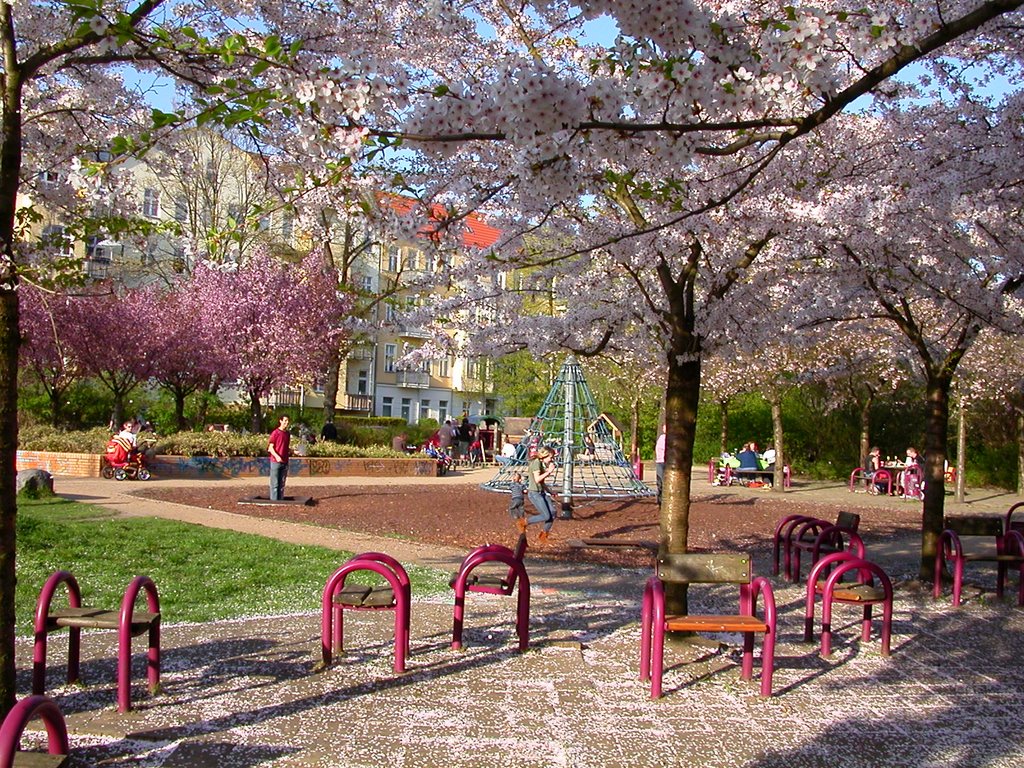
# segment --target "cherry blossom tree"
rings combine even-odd
[[[153,371],[153,351],[149,342],[149,327],[152,321],[147,315],[148,296],[144,292],[132,291],[116,293],[106,285],[68,297],[69,312],[65,317],[72,356],[77,360],[83,374],[94,378],[111,393],[114,402],[110,425],[117,430],[126,417],[126,402],[129,394],[150,377]]]
[[[915,108],[887,115],[884,123],[871,117],[859,118],[860,145],[848,144],[839,163],[852,165],[842,184],[823,185],[819,207],[801,211],[811,230],[806,242],[821,250],[809,280],[818,285],[826,273],[838,279],[836,292],[820,292],[804,308],[807,314],[839,320],[854,317],[876,317],[897,328],[913,349],[926,389],[927,425],[923,448],[926,462],[922,542],[921,579],[931,579],[937,542],[943,526],[944,490],[950,391],[960,362],[986,326],[1014,333],[1024,332],[1024,259],[1024,233],[1019,172],[1024,146],[1020,133],[1020,97],[1008,99],[998,110],[982,109],[973,103]]]
[[[23,340],[20,352],[21,365],[32,373],[47,394],[50,404],[50,417],[52,425],[57,426],[61,423],[63,415],[62,410],[66,393],[82,376],[81,369],[72,353],[72,346],[67,340],[73,333],[73,328],[67,320],[69,299],[63,294],[45,290],[37,286],[25,284],[20,291],[20,311]]]
[[[327,361],[330,347],[336,348],[345,333],[341,321],[350,304],[349,297],[338,295],[334,271],[327,268],[321,254],[311,254],[298,265],[291,265],[272,258],[264,252],[253,254],[244,265],[220,267],[204,264],[197,265],[194,277],[198,299],[213,342],[230,365],[228,372],[248,395],[254,432],[263,432],[261,399],[275,387],[321,372]]]
[[[189,279],[180,282],[171,289],[162,291],[152,290],[146,311],[147,321],[147,340],[152,367],[151,375],[154,381],[174,398],[177,430],[185,430],[189,427],[184,412],[186,398],[193,393],[209,389],[212,380],[222,378],[231,370],[231,362],[217,335],[217,324],[205,310],[202,296],[195,281]]]

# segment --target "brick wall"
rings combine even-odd
[[[17,451],[17,469],[43,469],[55,476],[86,477],[100,477],[102,456],[95,454],[65,453],[56,453],[36,451]]]
[[[292,458],[289,465],[289,476],[296,477],[361,476],[370,477],[391,477],[408,476],[435,477],[437,473],[436,462],[431,458],[387,459],[349,458],[303,458]],[[269,475],[269,459],[262,457],[235,457],[229,458],[158,456],[148,465],[154,477],[212,478],[225,477],[256,477]],[[17,469],[44,469],[53,475],[71,477],[100,477],[102,456],[88,454],[17,451]]]

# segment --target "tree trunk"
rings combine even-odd
[[[776,458],[772,488],[772,492],[785,492],[785,468],[787,461],[784,446],[784,435],[782,417],[782,407],[781,396],[775,395],[770,400],[774,447],[776,452]]]
[[[16,212],[22,157],[22,86],[21,73],[14,58],[5,55],[5,72],[0,113],[0,247],[0,398],[0,719],[6,716],[16,703],[15,635],[16,480],[18,428],[18,353],[20,341],[17,261],[14,247]],[[0,13],[0,27],[3,31],[5,50],[14,51],[12,7],[7,5]]]
[[[720,454],[728,453],[729,421],[729,399],[724,399],[719,402],[720,410]]]
[[[633,400],[631,410],[630,439],[630,454],[634,464],[640,456],[639,425],[641,405],[640,395],[636,395]]]
[[[869,457],[870,447],[870,413],[874,398],[873,393],[869,392],[861,407],[860,414],[860,446],[859,459],[861,468],[868,468],[870,461]]]
[[[922,517],[922,540],[920,578],[926,581],[932,581],[939,537],[943,528],[945,491],[944,486],[944,469],[949,416],[949,390],[951,382],[949,376],[928,375],[926,401],[927,407],[924,451],[925,457],[925,484]]]
[[[0,290],[0,345],[3,351],[0,355],[0,461],[4,462],[0,474],[0,717],[5,716],[15,704],[16,682],[15,653],[15,619],[16,497],[17,405],[17,387],[19,331],[18,298],[11,281]],[[6,255],[9,259],[13,254],[8,246]]]
[[[966,447],[966,432],[967,428],[966,421],[965,408],[962,399],[958,409],[957,459],[956,464],[955,499],[959,503],[965,503],[965,479]]]
[[[173,392],[175,407],[175,421],[179,432],[188,430],[188,425],[184,417],[185,407],[186,393],[181,387],[174,387]]]
[[[1018,461],[1017,495],[1024,495],[1024,409],[1018,409],[1016,414]]]
[[[325,423],[334,421],[340,384],[340,372],[344,359],[339,350],[335,350],[331,357],[327,370],[324,388],[323,418]]]
[[[250,404],[251,426],[253,434],[260,434],[264,432],[264,422],[262,409],[259,395],[255,391],[249,390]]]
[[[668,372],[665,401],[666,421],[666,448],[662,503],[659,514],[660,534],[659,553],[684,554],[688,550],[688,518],[690,506],[691,483],[701,369],[700,359],[691,354],[686,356],[674,354],[668,355]],[[685,585],[668,583],[666,587],[666,610],[671,613],[685,613],[687,608]]]

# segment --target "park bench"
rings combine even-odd
[[[528,649],[530,593],[530,582],[523,560],[527,547],[526,535],[521,533],[514,550],[503,545],[489,544],[477,547],[465,557],[458,570],[451,578],[449,583],[455,592],[452,649],[462,649],[462,639],[466,593],[473,592],[510,596],[517,591],[516,629],[519,641],[519,650],[524,652]]]
[[[343,615],[345,610],[370,611],[388,610],[395,612],[394,633],[395,649],[393,670],[403,674],[410,646],[411,585],[406,571],[397,560],[383,553],[369,552],[357,555],[338,568],[328,579],[322,594],[321,617],[321,648],[323,669],[331,665],[333,654],[344,654]],[[382,577],[386,584],[374,585],[347,583],[348,576],[356,572],[374,573]]]
[[[821,656],[831,655],[832,618],[832,606],[835,602],[863,607],[861,640],[866,643],[870,638],[873,605],[882,603],[883,613],[881,633],[882,655],[889,656],[893,605],[893,590],[891,581],[881,567],[864,559],[862,549],[860,555],[849,552],[837,552],[821,558],[812,566],[807,582],[804,641],[812,641],[816,595],[822,595],[822,613]],[[843,582],[843,577],[850,571],[856,571],[858,578],[855,582]]]
[[[647,581],[643,594],[641,620],[640,680],[651,682],[651,699],[661,697],[664,660],[664,640],[666,632],[738,633],[743,635],[741,678],[748,681],[752,678],[754,634],[763,634],[763,642],[760,692],[762,696],[771,696],[776,630],[776,607],[771,585],[765,577],[753,577],[750,556],[743,554],[671,554],[660,556],[656,574]],[[666,615],[664,583],[689,584],[734,584],[739,586],[739,609],[734,615],[697,614]],[[756,615],[756,604],[759,594],[764,600],[763,620]]]
[[[863,543],[857,533],[861,516],[848,512],[839,512],[834,523],[812,516],[797,514],[786,516],[777,525],[773,539],[773,574],[777,576],[780,571],[780,553],[782,557],[784,576],[794,582],[799,581],[800,563],[800,552],[805,551],[809,553],[811,566],[821,557],[851,547],[859,547],[863,553]]]
[[[4,719],[0,731],[0,768],[59,768],[68,762],[69,742],[65,721],[59,708],[52,699],[41,695],[33,695],[23,699],[16,704]],[[42,719],[47,732],[47,752],[20,752],[20,743],[23,732],[28,723],[37,718]]]
[[[982,515],[968,516],[947,516],[944,520],[944,529],[940,535],[935,561],[933,597],[938,599],[942,590],[942,579],[947,561],[953,566],[953,584],[952,597],[954,606],[960,606],[964,568],[968,563],[985,562],[995,563],[997,567],[997,597],[1003,597],[1007,571],[1011,565],[1018,570],[1018,605],[1024,606],[1024,537],[1014,526],[1012,507],[1006,518]]]
[[[850,492],[856,492],[856,485],[861,482],[867,483],[867,490],[872,493],[878,493],[878,488],[884,485],[885,489],[885,495],[892,495],[893,491],[893,477],[891,471],[887,469],[882,469],[876,470],[874,474],[869,476],[866,470],[861,467],[857,467],[851,473],[849,480],[849,488]]]
[[[47,640],[48,634],[63,628],[69,628],[68,668],[67,683],[76,683],[79,677],[81,629],[102,629],[117,630],[119,639],[118,655],[117,690],[118,711],[123,713],[131,709],[131,642],[133,637],[148,633],[147,675],[151,694],[157,693],[160,686],[160,613],[158,593],[154,582],[148,576],[136,576],[125,591],[119,610],[107,610],[82,606],[80,587],[71,572],[61,570],[53,573],[48,579],[38,597],[35,616],[34,635],[33,693],[41,696],[45,691]],[[54,593],[61,584],[67,584],[69,607],[51,610]],[[148,612],[138,612],[133,610],[140,591],[146,591]]]
[[[726,466],[724,472],[724,477],[723,484],[729,486],[735,480],[741,484],[746,485],[753,481],[760,481],[771,485],[774,481],[774,469],[752,469],[734,468]],[[791,472],[788,464],[783,467],[783,486],[787,488],[791,487]]]

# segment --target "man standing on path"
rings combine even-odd
[[[290,437],[288,430],[290,423],[289,416],[282,416],[276,429],[270,433],[268,449],[270,460],[270,493],[269,497],[271,501],[281,501],[284,497],[284,488],[288,469]]]
[[[665,463],[666,441],[666,431],[667,425],[663,424],[655,444],[654,454],[656,473],[657,495],[657,502],[659,506],[661,505]]]

